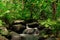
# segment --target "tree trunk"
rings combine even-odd
[[[55,15],[56,17],[56,2],[55,0],[52,4],[52,16],[53,14],[52,18],[55,19],[56,19]]]
[[[24,9],[24,3],[25,5],[24,1],[25,0],[22,0],[22,9]]]

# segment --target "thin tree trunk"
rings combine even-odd
[[[30,14],[30,19],[33,19],[33,7],[34,7],[32,3],[30,9],[31,16]]]
[[[56,17],[56,2],[55,0],[52,4],[52,16],[53,14],[52,18],[55,19],[56,19],[55,15]]]
[[[22,0],[22,9],[24,9],[24,3],[25,5],[24,1],[25,0]]]

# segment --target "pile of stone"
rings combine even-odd
[[[11,40],[38,40],[39,36],[38,38],[39,34],[39,30],[37,28],[38,25],[37,22],[29,23],[27,23],[23,21],[18,20],[16,21],[15,21],[11,24],[13,24],[10,29],[14,31],[15,32],[10,33],[13,35],[10,36],[12,36]]]
[[[31,22],[27,22],[23,20],[14,20],[11,24],[9,24],[8,28],[7,27],[1,27],[0,30],[2,30],[2,32],[0,34],[3,34],[1,36],[5,36],[5,37],[2,37],[2,38],[0,37],[1,40],[53,40],[53,39],[51,39],[52,37],[51,38],[47,38],[48,36],[43,37],[44,34],[41,33],[45,32],[46,34],[51,34],[52,33],[51,30],[49,28],[45,28],[45,26],[42,25],[39,25],[39,23],[37,21],[32,21],[30,20]],[[54,37],[53,38],[54,38]]]

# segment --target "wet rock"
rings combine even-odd
[[[10,31],[11,40],[20,40],[20,35],[17,33],[12,31],[11,33]]]
[[[23,20],[14,20],[12,23],[12,25],[19,24],[25,25],[25,21]]]
[[[39,29],[37,30],[44,30],[45,28],[45,26],[41,25],[40,24],[37,28]]]
[[[23,33],[24,34],[38,34],[39,36],[39,30],[36,28],[28,28],[24,30]]]
[[[39,26],[40,25],[36,22],[31,22],[33,23],[29,23],[27,24],[29,28],[34,28]]]
[[[3,35],[8,35],[9,32],[8,31],[6,27],[0,27],[0,34]]]
[[[21,33],[26,29],[26,26],[24,20],[14,20],[10,26],[10,30],[13,31],[14,31],[20,34]]]
[[[20,36],[16,35],[12,36],[12,39],[10,40],[20,40]]]
[[[11,31],[12,30],[20,34],[21,33],[27,28],[23,25],[19,24],[16,25],[14,25],[11,27]]]
[[[0,40],[9,40],[3,36],[0,35]]]
[[[12,30],[9,34],[12,36],[15,35],[19,35],[19,34],[13,31]]]
[[[38,38],[38,35],[31,34],[33,35],[25,34],[21,34],[19,35],[25,39],[22,40],[38,40],[39,36]]]

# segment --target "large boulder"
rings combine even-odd
[[[9,40],[3,36],[0,35],[0,40]]]
[[[30,35],[28,34],[20,34],[20,35],[23,39],[21,40],[38,40],[39,36],[34,34]]]
[[[8,35],[9,32],[8,31],[6,27],[0,27],[0,34],[3,35]]]
[[[40,35],[33,34],[29,35],[31,34],[19,34],[15,32],[10,32],[11,38],[11,40],[38,40],[39,36]]]
[[[24,30],[23,33],[24,34],[34,34],[39,35],[39,30],[36,28],[28,28]]]
[[[26,29],[25,23],[24,20],[14,20],[12,24],[10,26],[10,30],[12,30],[18,33],[22,33],[24,29]]]
[[[18,24],[17,25],[13,25],[11,28],[11,30],[12,30],[18,33],[22,33],[26,28],[24,25]]]
[[[9,40],[20,40],[20,35],[18,33],[11,31],[13,32],[10,32],[11,39]]]

